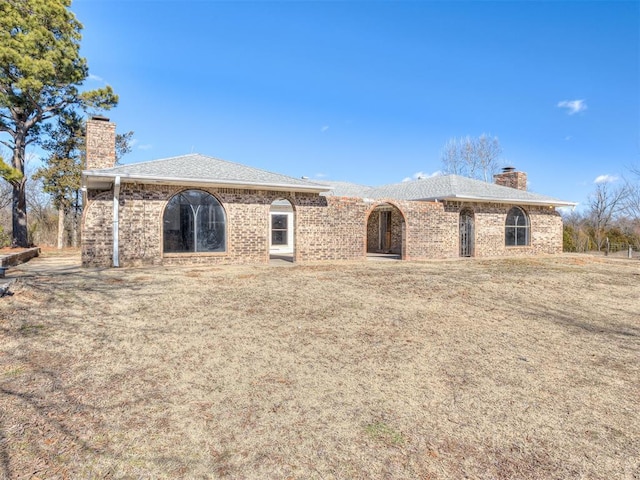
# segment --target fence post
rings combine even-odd
[[[631,259],[633,258],[633,249],[631,245],[629,245],[628,248],[628,258]]]
[[[605,243],[606,247],[605,252],[605,256],[608,256],[610,251],[610,242],[608,237],[606,237]]]

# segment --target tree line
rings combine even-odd
[[[602,251],[607,249],[607,245],[626,249],[629,245],[636,251],[640,251],[640,166],[629,168],[628,177],[617,184],[606,182],[597,184],[589,197],[588,204],[585,209],[564,214],[563,246],[565,251],[574,252]]]

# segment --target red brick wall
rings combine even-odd
[[[113,205],[112,196],[112,192],[89,192],[87,206],[84,208],[81,226],[82,233],[81,238],[81,243],[82,261],[83,265],[102,266],[110,266],[112,263],[112,251],[113,247],[112,238]]]
[[[527,174],[524,172],[514,171],[510,171],[494,175],[494,180],[495,184],[517,189],[527,191]]]
[[[519,206],[527,214],[530,224],[530,246],[505,247],[505,224],[508,211],[514,205],[449,202],[446,206],[447,210],[459,215],[459,211],[465,206],[474,212],[475,229],[475,257],[507,256],[521,256],[543,254],[553,254],[562,252],[562,219],[559,213],[554,208],[538,206]],[[460,242],[456,237],[456,243]]]
[[[201,189],[215,195],[225,209],[227,228],[227,249],[224,253],[167,254],[162,253],[162,216],[166,205],[170,198],[182,189],[178,187],[122,184],[119,200],[119,259],[122,266],[150,264],[241,263],[268,263],[269,209],[272,201],[283,198],[289,200],[294,207],[295,241],[295,261],[364,259],[364,246],[365,238],[364,219],[366,208],[363,200],[348,198],[324,197],[314,194],[228,189]],[[89,192],[88,203],[83,219],[82,259],[84,265],[104,266],[112,264],[113,241],[112,236],[113,205],[111,192]]]
[[[410,260],[458,257],[458,213],[446,211],[442,202],[415,202],[407,201],[398,203],[407,218],[407,235],[406,258]]]
[[[241,263],[268,263],[269,210],[272,201],[283,198],[289,200],[294,207],[295,241],[294,257],[299,262],[326,260],[363,260],[367,249],[367,213],[383,202],[394,206],[392,217],[394,251],[402,249],[403,258],[412,260],[459,257],[459,212],[464,207],[473,209],[475,221],[475,257],[561,253],[562,249],[562,219],[555,209],[547,207],[521,207],[529,215],[531,244],[524,247],[506,247],[504,238],[506,215],[511,205],[452,202],[424,202],[385,200],[372,205],[358,198],[328,197],[311,194],[231,189],[204,189],[218,198],[225,210],[227,222],[227,251],[222,253],[166,254],[162,252],[162,217],[167,201],[182,188],[171,186],[151,186],[122,184],[119,201],[119,259],[122,266],[146,264]],[[112,264],[112,192],[89,192],[83,219],[82,261],[84,265],[107,266]],[[369,229],[378,213],[373,211]],[[404,217],[404,239],[401,231]]]
[[[363,260],[365,256],[366,234],[365,218],[367,207],[362,199],[342,197],[326,197],[311,195],[303,197],[298,197],[294,203],[297,239],[296,244],[296,261],[339,260]]]
[[[115,151],[116,125],[110,122],[106,119],[100,119],[92,118],[87,120],[86,129],[86,170],[109,168],[115,166]]]

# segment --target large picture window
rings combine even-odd
[[[168,203],[163,216],[163,229],[164,253],[210,252],[223,252],[226,248],[226,222],[224,209],[214,196],[206,192],[198,190],[188,190],[175,195]]]
[[[529,220],[523,210],[518,207],[513,207],[508,211],[505,228],[505,246],[524,246],[529,245]]]

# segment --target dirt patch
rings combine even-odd
[[[86,271],[71,275],[20,278],[13,286],[14,296],[0,299],[0,478],[398,478],[586,478],[639,478],[640,424],[636,406],[640,391],[640,263],[584,256],[472,261],[341,263],[290,267],[152,268]]]

